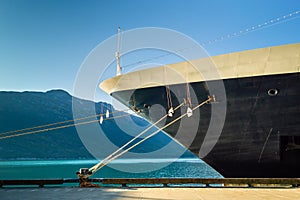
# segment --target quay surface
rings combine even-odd
[[[79,179],[27,180],[0,180],[0,196],[1,200],[27,199],[90,199],[113,200],[123,199],[128,200],[140,199],[151,200],[209,200],[216,199],[233,200],[237,199],[248,200],[271,200],[275,199],[286,200],[290,200],[299,199],[300,195],[300,178],[257,178],[253,179],[245,178],[158,178],[123,178],[115,179],[90,179],[91,182],[96,183],[101,187],[93,188],[82,188],[78,187]],[[190,186],[185,184],[193,184]]]
[[[28,199],[32,200],[35,199],[90,199],[113,200],[133,200],[137,199],[152,200],[213,200],[217,199],[228,200],[234,200],[238,199],[249,200],[292,200],[299,199],[300,195],[300,188],[292,188],[286,189],[282,188],[278,189],[270,188],[272,189],[262,188],[165,188],[167,187],[161,188],[89,188],[67,187],[50,187],[46,188],[0,188],[0,194],[1,200]]]

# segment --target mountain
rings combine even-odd
[[[86,119],[75,121],[75,123],[88,123],[82,125],[76,125],[81,130],[88,131],[94,131],[93,126],[101,127],[102,133],[115,146],[120,147],[147,127],[149,123],[143,119],[133,115],[128,115],[128,113],[116,111],[110,104],[103,102],[94,102],[73,97],[63,90],[53,90],[46,92],[0,92],[0,160],[8,160],[23,159],[27,160],[36,159],[92,159],[94,158],[86,148],[78,134],[78,129],[74,126],[74,111],[71,106],[76,106],[76,119],[94,115],[94,117]],[[170,148],[167,152],[159,155],[160,158],[172,158],[176,157],[179,151],[186,151],[181,157],[194,157],[191,153],[173,141],[165,133],[161,132],[130,151],[138,154],[142,159],[145,153],[153,152],[159,150],[169,144]],[[118,117],[121,121],[122,126],[113,120],[105,120],[102,125],[98,122],[89,123],[92,120],[99,119],[99,114],[104,113],[107,109],[114,113],[110,118]],[[94,141],[98,148],[111,148],[102,144],[103,141]],[[127,126],[132,121],[137,124],[139,128]],[[47,124],[53,124],[46,127],[40,127],[36,129],[26,129],[32,127],[41,126]],[[17,137],[4,138],[14,134],[24,134]],[[54,124],[62,121],[70,121],[65,124]],[[57,127],[67,125],[68,127],[58,129]],[[32,131],[44,130],[36,133]],[[127,130],[122,129],[123,125]],[[16,130],[19,132],[10,132]],[[106,152],[113,151],[113,149]]]

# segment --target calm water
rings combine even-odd
[[[92,176],[95,178],[127,178],[170,177],[222,177],[221,175],[200,160],[196,159],[180,159],[174,162],[170,160],[162,159],[143,160],[141,159],[119,159],[105,167]],[[94,160],[56,160],[54,161],[0,161],[0,179],[42,179],[65,178],[76,178],[76,171],[80,168],[88,168],[99,162]]]

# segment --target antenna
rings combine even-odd
[[[119,76],[117,75],[121,75],[122,67],[121,69],[120,62],[120,48],[121,32],[120,27],[118,27],[118,43],[117,52],[115,54],[117,64],[116,68],[117,66],[117,71],[116,75]]]

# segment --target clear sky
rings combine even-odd
[[[44,91],[60,88],[72,93],[73,82],[82,63],[91,50],[104,40],[116,34],[118,25],[124,30],[146,27],[161,27],[175,30],[187,35],[201,44],[266,22],[270,22],[268,26],[204,46],[210,55],[214,55],[255,48],[300,42],[300,14],[294,14],[300,10],[300,0],[294,0],[208,0],[118,0],[14,0],[0,0],[0,90],[11,91]],[[286,20],[282,18],[277,24],[269,21],[291,13],[295,13]],[[97,100],[107,99],[101,96]],[[130,64],[130,59],[126,64]]]

